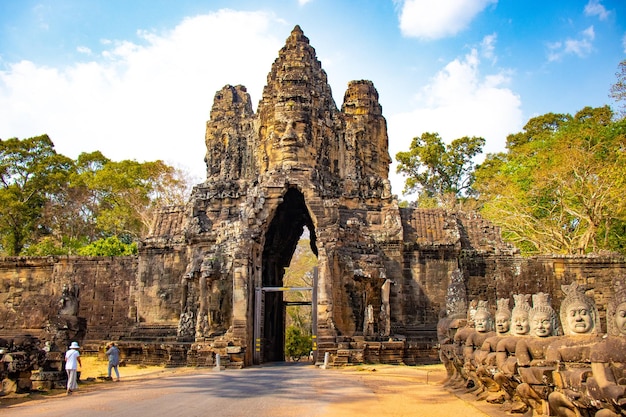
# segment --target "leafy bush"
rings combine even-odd
[[[78,250],[78,254],[84,256],[124,256],[137,254],[137,245],[135,242],[131,243],[124,243],[116,236],[112,236],[105,239],[101,239],[94,242],[87,246],[83,247]]]
[[[286,329],[285,342],[285,355],[297,361],[304,356],[308,356],[312,348],[312,339],[310,335],[303,334],[299,328],[294,326],[290,326]]]

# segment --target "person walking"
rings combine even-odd
[[[78,388],[77,381],[77,372],[79,364],[82,367],[80,356],[78,343],[74,341],[71,344],[68,351],[66,351],[65,356],[65,368],[67,375],[67,395],[71,395],[73,391]]]
[[[117,377],[116,381],[119,382],[120,378],[118,369],[119,363],[120,352],[114,342],[110,342],[107,346],[106,356],[108,357],[108,379],[111,379],[111,372],[114,368]]]

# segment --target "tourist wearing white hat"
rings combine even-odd
[[[69,395],[78,388],[77,381],[77,370],[79,365],[82,367],[80,356],[78,343],[74,341],[71,344],[68,350],[65,355],[65,367],[67,375],[67,395]]]

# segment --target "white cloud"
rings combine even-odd
[[[425,132],[438,132],[446,143],[465,136],[477,136],[485,138],[486,142],[483,153],[504,152],[507,135],[521,130],[523,123],[520,97],[507,87],[510,77],[506,72],[484,75],[479,72],[480,61],[478,55],[478,51],[474,49],[462,59],[457,59],[449,63],[431,79],[429,84],[422,88],[417,98],[419,102],[414,109],[406,113],[396,114],[389,117],[390,156],[395,160],[395,153],[409,149],[412,138],[420,135]],[[394,192],[400,194],[404,184],[404,178],[395,173],[397,163],[393,162],[390,172],[390,178]]]
[[[400,28],[403,35],[409,37],[415,37],[423,39],[438,39],[454,35],[466,28],[476,15],[483,11],[490,4],[497,3],[497,0],[454,0],[442,1],[420,0],[405,0],[400,9]]]
[[[91,49],[87,47],[83,46],[78,46],[76,49],[79,53],[87,55],[91,55],[92,53]]]
[[[495,45],[497,38],[497,34],[493,33],[484,37],[481,43],[481,55],[492,62],[494,65],[497,61],[497,58],[494,53],[495,49]]]
[[[301,6],[303,6],[311,2],[313,0],[298,0],[298,4]]]
[[[584,11],[585,15],[590,16],[598,16],[599,20],[604,20],[608,18],[609,13],[606,9],[600,2],[600,0],[590,0],[588,4],[585,6]]]
[[[569,38],[564,41],[559,41],[548,44],[548,61],[557,61],[561,59],[566,55],[574,55],[583,58],[589,55],[593,48],[593,41],[595,38],[594,26],[590,26],[581,33],[578,39],[573,39]]]
[[[204,134],[215,92],[227,84],[242,84],[247,87],[254,104],[260,99],[266,76],[285,38],[272,36],[272,30],[285,34],[283,24],[268,14],[222,10],[215,13],[188,18],[168,33],[140,32],[138,43],[125,40],[101,42],[106,48],[97,59],[90,62],[74,63],[62,68],[39,66],[27,61],[8,64],[0,74],[0,138],[27,138],[45,133],[49,134],[58,152],[73,158],[80,153],[99,150],[112,159],[162,160],[188,169],[203,180],[205,169],[203,160],[205,151]]]

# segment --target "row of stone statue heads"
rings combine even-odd
[[[473,300],[465,317],[444,316],[439,322],[440,356],[448,374],[446,385],[455,389],[463,389],[474,393],[477,399],[504,405],[506,410],[513,413],[532,413],[536,415],[579,416],[592,416],[601,417],[626,415],[626,279],[614,279],[614,299],[606,306],[607,334],[601,332],[598,311],[594,299],[585,294],[585,289],[576,283],[562,286],[564,295],[558,315],[552,307],[549,295],[545,293],[513,295],[514,304],[511,310],[509,299],[497,299],[497,308],[493,318],[486,302]]]

